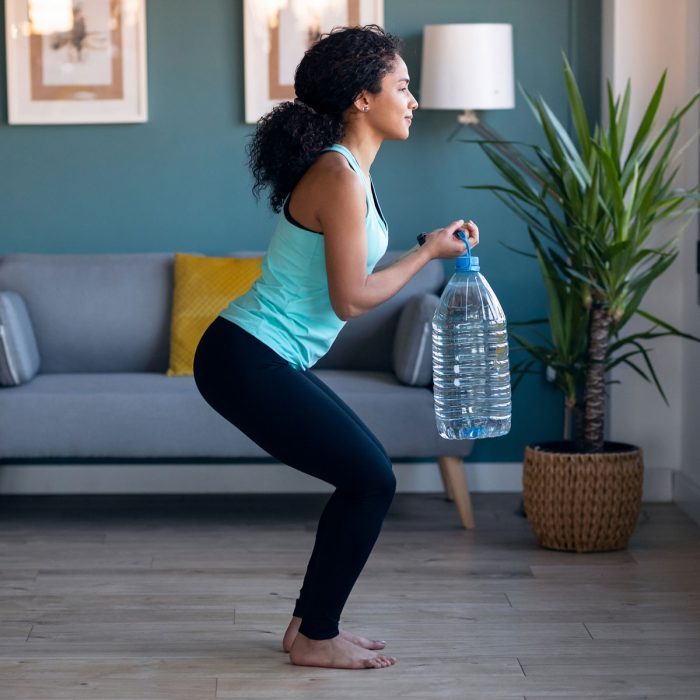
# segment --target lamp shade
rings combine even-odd
[[[459,24],[425,25],[423,33],[423,46],[420,89],[420,107],[426,109],[457,109],[462,110],[509,109],[515,107],[512,37],[512,24]]]

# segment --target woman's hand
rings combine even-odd
[[[457,232],[462,229],[467,235],[467,239],[471,248],[477,245],[479,241],[479,230],[475,223],[469,219],[466,223],[461,219],[426,234],[423,247],[429,251],[432,258],[455,258],[464,254],[468,248]]]

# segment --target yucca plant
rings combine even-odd
[[[576,143],[541,96],[537,100],[520,88],[544,134],[548,148],[516,141],[462,140],[478,144],[505,180],[505,184],[464,186],[468,189],[488,189],[526,223],[535,254],[513,249],[538,260],[549,300],[549,317],[510,325],[549,324],[549,335],[534,329],[534,340],[511,331],[511,335],[530,359],[513,364],[514,389],[535,364],[546,366],[565,397],[565,441],[575,432],[577,452],[601,452],[604,447],[604,423],[606,396],[606,372],[623,362],[647,381],[653,382],[668,403],[643,342],[669,334],[699,341],[639,307],[652,282],[667,270],[679,254],[674,240],[658,246],[648,239],[655,226],[664,220],[697,212],[698,188],[687,190],[672,187],[679,167],[671,168],[686,146],[675,150],[682,117],[700,96],[698,92],[653,135],[652,130],[664,89],[666,70],[662,75],[627,151],[625,147],[631,87],[628,79],[623,96],[614,100],[609,80],[607,86],[610,126],[589,128],[580,92],[566,55],[562,52],[564,76]],[[623,335],[623,328],[635,313],[653,324],[645,331]],[[505,143],[512,158],[501,156]]]

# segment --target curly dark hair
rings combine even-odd
[[[364,89],[376,95],[380,92],[383,78],[391,71],[393,62],[400,51],[403,41],[375,24],[362,26],[336,27],[321,36],[305,53],[295,72],[294,86],[298,100],[279,103],[259,120],[247,148],[248,162],[255,181],[252,190],[257,201],[261,188],[270,187],[269,204],[273,211],[280,212],[285,199],[323,149],[340,140],[344,133],[343,114]]]

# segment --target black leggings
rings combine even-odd
[[[194,377],[198,390],[209,405],[277,460],[336,486],[320,517],[313,549],[293,615],[302,618],[300,632],[311,639],[327,639],[338,635],[341,611],[375,544],[396,489],[396,480],[388,454],[378,440],[357,415],[339,396],[309,370],[297,370],[271,348],[236,324],[218,315],[201,337],[194,358]]]

